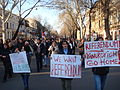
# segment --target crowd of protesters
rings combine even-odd
[[[53,39],[45,39],[41,38],[37,39],[31,39],[31,40],[19,38],[20,39],[12,40],[6,40],[4,44],[1,38],[0,43],[0,61],[2,61],[4,66],[4,71],[5,69],[3,79],[4,84],[6,82],[8,78],[12,78],[13,74],[12,66],[11,63],[10,59],[9,54],[23,51],[26,51],[26,53],[29,65],[30,65],[31,61],[31,56],[34,55],[35,55],[36,59],[36,71],[39,72],[43,69],[43,66],[47,67],[48,65],[49,67],[50,61],[50,56],[51,54],[55,54],[59,53],[62,49],[62,40],[67,41],[67,42],[70,47],[71,54],[75,55],[75,48],[77,45],[77,44],[73,38],[71,39],[58,39],[60,40],[56,39],[57,40]],[[28,85],[28,81],[30,74],[21,74],[24,84],[25,88],[25,90],[28,90],[29,86]]]
[[[50,61],[50,55],[52,54],[56,54],[75,55],[75,48],[78,47],[79,49],[79,53],[81,56],[83,60],[81,61],[84,61],[84,41],[86,40],[82,39],[78,43],[75,39],[71,38],[66,39],[64,38],[57,40],[59,39],[45,39],[41,38],[37,39],[33,39],[29,40],[30,39],[25,39],[19,38],[21,39],[13,40],[6,40],[6,41],[4,44],[1,38],[0,43],[0,59],[3,63],[5,69],[3,79],[3,83],[5,83],[6,82],[8,78],[12,78],[13,74],[12,67],[10,59],[9,54],[12,53],[24,51],[26,51],[26,53],[29,66],[31,62],[31,58],[34,54],[36,58],[36,71],[39,72],[43,69],[43,66],[48,67],[49,67]],[[71,80],[73,79],[60,78],[62,83],[62,86],[63,90],[71,90]],[[29,90],[29,86],[28,82],[30,74],[28,73],[22,73],[21,75],[24,85],[25,90]],[[96,73],[98,71],[94,71],[99,69],[93,68],[93,73],[96,78],[99,74],[96,75]],[[102,89],[99,89],[101,86],[98,87],[98,84],[96,84],[96,88],[99,88],[95,90],[104,90],[103,89],[104,86],[102,86]],[[84,62],[82,63],[84,66]],[[97,79],[95,78],[95,80],[99,80]],[[97,83],[97,81],[95,82]]]

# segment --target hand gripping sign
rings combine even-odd
[[[30,68],[28,64],[26,53],[25,50],[24,52],[14,53],[13,53],[8,56],[10,56],[11,64],[12,62],[13,73],[30,73]]]
[[[52,57],[50,65],[50,75],[51,77],[64,78],[81,78],[81,59],[80,55],[66,55],[56,54],[52,54],[51,57]]]

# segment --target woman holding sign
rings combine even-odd
[[[94,67],[93,69],[92,67],[92,71],[94,76],[95,83],[95,87],[96,89],[94,90],[103,90],[105,85],[105,80],[106,82],[107,75],[109,72],[109,67]],[[98,41],[103,41],[103,38],[101,37],[99,37],[95,40]]]
[[[67,41],[64,41],[60,44],[62,45],[60,49],[59,50],[59,54],[63,54],[67,55],[72,54],[70,47]],[[71,90],[72,89],[71,86],[71,82],[72,78],[60,78],[62,83],[62,90]]]

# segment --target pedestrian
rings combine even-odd
[[[31,49],[28,41],[25,41],[23,48],[22,46],[22,51],[26,51],[27,58],[29,66],[30,66],[31,61],[32,51]],[[30,73],[23,73],[21,74],[24,85],[24,90],[29,90],[29,81]]]
[[[75,55],[75,49],[77,46],[77,44],[74,38],[71,38],[72,48],[72,54]]]
[[[37,42],[33,47],[35,54],[36,58],[37,72],[40,72],[40,68],[42,71],[43,64],[44,52],[45,48],[43,42],[42,44],[42,40],[38,39],[37,38]]]
[[[44,55],[44,65],[45,67],[49,67],[50,61],[49,55],[49,51],[48,50],[51,44],[49,40],[50,39],[46,39],[44,42],[44,48],[45,46]]]
[[[3,82],[6,82],[8,77],[11,78],[12,76],[12,65],[11,64],[9,55],[10,53],[9,47],[7,43],[3,43],[5,44],[2,46],[4,46],[2,51],[1,54],[2,60],[4,67],[4,71],[5,69],[4,73]]]
[[[29,43],[28,41],[25,41],[23,48],[22,46],[22,51],[26,51],[27,56],[29,65],[30,65],[31,61],[31,58],[33,54],[32,49],[32,48]]]
[[[56,42],[57,41],[53,41],[51,46],[50,46],[48,50],[50,53],[48,54],[57,54],[59,50],[58,46]]]
[[[21,43],[18,43],[16,47],[15,52],[19,52],[26,51],[27,58],[29,66],[30,66],[31,58],[31,50],[28,42],[27,41],[25,42],[20,40]],[[30,73],[22,73],[19,75],[21,75],[24,86],[24,90],[29,90],[29,81]]]
[[[63,41],[61,44],[62,46],[60,50],[59,48],[59,54],[71,55],[72,53],[72,52],[69,45],[67,41]],[[60,78],[62,83],[62,90],[71,90],[72,88],[71,84],[72,78]]]
[[[84,45],[85,39],[81,39],[79,45],[78,44],[79,52],[80,56],[81,54],[82,65],[83,67],[85,62],[84,59]]]
[[[0,60],[2,60],[2,52],[4,48],[3,41],[4,40],[0,39]]]
[[[94,74],[95,86],[95,90],[103,90],[105,85],[105,80],[106,82],[107,75],[109,72],[109,67],[94,67],[93,69],[92,67],[93,76]],[[98,41],[103,41],[103,38],[101,37],[99,37],[95,40]]]
[[[72,42],[70,38],[69,37],[67,41],[70,47],[70,48],[72,52],[73,47]]]

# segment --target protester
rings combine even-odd
[[[57,43],[54,41],[53,41],[51,46],[50,46],[48,50],[50,53],[48,54],[57,54],[59,50]]]
[[[95,90],[103,90],[105,85],[105,80],[106,82],[107,75],[109,72],[109,67],[94,67],[93,69],[92,67],[93,76],[94,74],[95,86]],[[101,37],[99,37],[95,40],[98,41],[103,41],[103,38]]]
[[[4,40],[0,39],[0,60],[2,60],[2,55],[1,55],[4,48],[3,41]]]
[[[42,44],[42,40],[38,39],[36,44],[35,44],[33,48],[35,53],[36,58],[37,72],[40,72],[40,68],[42,71],[43,63],[44,51],[45,53],[44,49],[45,49],[43,42]]]
[[[72,50],[72,54],[75,55],[75,49],[77,46],[77,44],[74,38],[71,38]]]
[[[3,82],[6,82],[8,77],[10,77],[11,79],[12,75],[12,68],[9,55],[10,53],[9,47],[7,43],[5,43],[3,49],[1,53],[2,60],[5,70],[4,68],[5,71],[3,79]]]
[[[43,44],[44,44],[44,65],[45,67],[49,67],[50,62],[49,55],[49,51],[48,50],[51,44],[49,40],[47,39],[46,39]]]
[[[30,66],[31,58],[31,50],[28,42],[26,40],[25,44],[23,40],[19,40],[21,41],[17,44],[15,51],[15,52],[19,52],[26,51],[27,58],[29,66]],[[23,82],[24,86],[24,90],[29,90],[29,82],[28,84],[29,81],[30,73],[21,73],[21,75]]]
[[[10,53],[14,53],[15,49],[15,46],[14,46],[12,41],[8,43],[10,51]]]
[[[23,39],[20,38],[20,40],[19,38],[15,47],[19,49],[19,51],[21,51],[23,46],[24,46],[24,42]]]
[[[25,43],[23,47],[22,46],[22,51],[26,51],[27,56],[29,65],[30,65],[31,61],[31,57],[33,54],[32,49],[28,41],[25,41]]]
[[[61,44],[62,46],[60,50],[59,48],[59,54],[71,55],[72,53],[69,45],[67,41],[63,41]],[[71,84],[72,78],[60,78],[62,83],[62,90],[71,90],[72,89]]]
[[[82,66],[84,66],[84,45],[85,39],[81,39],[79,45],[78,44],[79,50],[79,54],[81,55],[82,61]]]
[[[27,40],[22,48],[22,51],[26,51],[27,58],[29,66],[30,66],[31,61],[32,51],[31,49],[28,41]],[[29,81],[30,73],[23,73],[21,74],[24,85],[24,90],[29,90]]]

